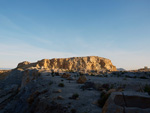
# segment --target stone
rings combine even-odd
[[[61,96],[58,96],[57,99],[59,100],[63,100],[65,99]]]
[[[81,89],[84,89],[82,90],[86,89],[90,90],[95,89],[95,84],[92,82],[85,82],[83,86],[81,86]]]
[[[108,99],[105,104],[102,110],[102,113],[124,113],[125,110],[125,113],[150,113],[150,106],[149,101],[150,103],[150,98],[147,94],[143,93],[131,92],[123,91],[125,92],[113,92]]]
[[[60,89],[53,91],[53,93],[61,93],[63,91]]]
[[[75,80],[75,78],[70,76],[70,77],[67,78],[67,80]]]
[[[77,83],[78,83],[82,84],[86,82],[87,80],[86,76],[80,76],[77,81]]]
[[[60,77],[65,78],[69,78],[71,75],[69,73],[65,73]]]

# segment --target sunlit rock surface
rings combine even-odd
[[[64,58],[59,58],[55,59],[57,58],[51,59],[44,59],[35,63],[31,63],[26,61],[18,64],[17,68],[20,68],[25,69],[33,67],[40,68],[52,69],[56,70],[54,69],[59,69],[60,71],[60,69],[72,71],[81,71],[85,72],[90,71],[115,71],[117,70],[115,66],[112,64],[111,60],[104,58],[96,56],[89,56],[85,57],[80,57]]]

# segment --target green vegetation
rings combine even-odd
[[[49,85],[52,85],[54,83],[51,81],[50,80]]]
[[[141,79],[149,79],[147,77],[143,76],[141,77],[139,78]]]
[[[71,109],[71,113],[76,113],[76,109]]]
[[[38,76],[41,76],[41,73],[38,73]]]
[[[68,98],[71,99],[75,99],[76,100],[79,96],[79,94],[75,93],[70,97]]]
[[[80,95],[76,93],[72,95],[73,100],[74,99],[77,99],[79,96]]]
[[[58,86],[60,87],[64,87],[64,83],[59,83]]]
[[[91,76],[95,76],[92,72]]]
[[[110,89],[113,89],[114,88],[114,84],[111,84],[110,87]]]

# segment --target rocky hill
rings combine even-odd
[[[17,68],[25,69],[30,68],[40,68],[51,69],[55,70],[58,69],[70,71],[81,71],[85,72],[92,71],[115,71],[117,70],[115,66],[112,64],[111,60],[104,58],[96,56],[89,56],[85,57],[80,57],[64,58],[59,58],[49,59],[45,59],[38,61],[34,63],[31,63],[27,61],[22,62],[18,64]]]
[[[91,56],[93,57],[78,57],[58,59],[50,59],[52,60],[45,59],[34,63],[26,62],[19,63],[16,69],[8,70],[4,70],[0,71],[0,113],[118,113],[117,110],[120,113],[124,113],[125,110],[131,113],[150,113],[150,72],[127,72],[129,71],[119,72],[121,71],[103,73],[99,74],[97,73],[90,76],[93,70],[106,71],[112,71],[117,69],[113,66],[110,60],[105,58],[97,57]],[[58,68],[68,70],[81,70],[83,69],[92,71],[89,73],[84,74],[77,72],[67,72],[61,73],[50,71]]]

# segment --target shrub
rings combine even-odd
[[[118,72],[117,77],[121,77],[121,73],[120,75]]]
[[[104,84],[103,83],[102,88],[105,88],[107,90],[111,89],[110,88],[109,84]]]
[[[49,85],[52,85],[54,83],[51,81],[50,80]]]
[[[76,109],[71,109],[71,113],[76,113]]]
[[[32,96],[28,98],[27,101],[29,104],[32,104],[34,100],[34,98]]]
[[[104,77],[108,77],[107,73],[105,76],[104,74]]]
[[[99,77],[104,77],[101,75],[99,75]]]
[[[72,95],[73,100],[74,99],[77,99],[79,96],[80,95],[76,93]]]
[[[146,84],[144,88],[144,90],[146,93],[147,91],[150,96],[150,85]]]
[[[41,73],[38,73],[38,76],[41,76]]]
[[[143,76],[139,77],[142,79],[149,79],[147,77]]]
[[[69,70],[68,72],[73,73],[74,71],[73,70]]]
[[[59,83],[58,86],[60,87],[64,87],[64,84],[63,83]]]
[[[59,73],[57,72],[54,73],[56,74],[54,75],[59,76]]]
[[[79,94],[75,93],[71,96],[73,97],[69,97],[69,99],[77,99],[79,96]]]
[[[96,76],[93,74],[91,74],[91,76]]]
[[[110,89],[113,89],[114,88],[114,84],[111,84]]]

